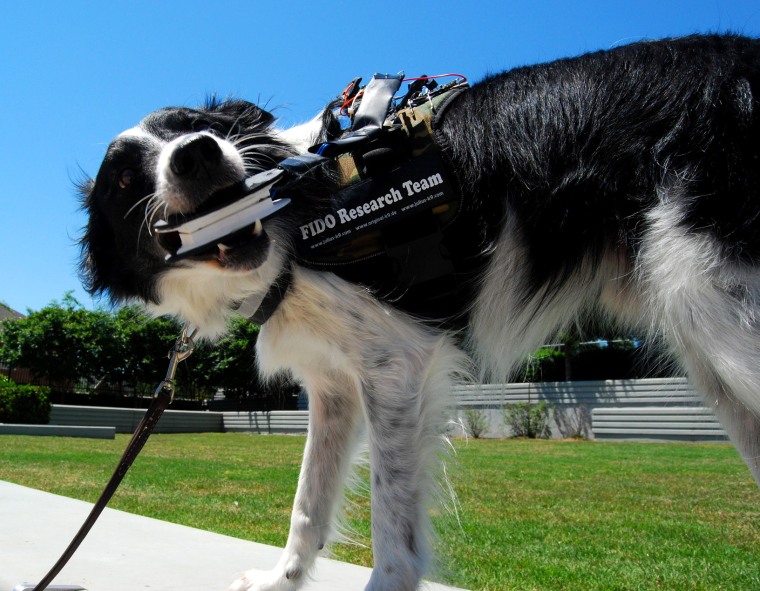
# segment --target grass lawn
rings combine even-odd
[[[573,441],[472,440],[455,442],[457,453],[448,471],[458,495],[458,516],[451,511],[436,510],[441,568],[438,580],[475,591],[518,590],[524,591],[745,590],[760,589],[760,493],[734,450],[726,445],[606,443]],[[258,436],[234,434],[153,435],[109,506],[119,509],[273,545],[285,544],[304,438],[296,436]],[[2,436],[0,443],[0,479],[94,502],[127,442],[126,436],[117,436],[116,441]],[[370,566],[368,499],[358,494],[349,497],[349,529],[362,545],[335,544],[331,549],[336,558]]]

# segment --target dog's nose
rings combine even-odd
[[[211,136],[204,134],[200,134],[191,137],[175,148],[171,156],[170,163],[171,170],[178,176],[184,176],[192,173],[197,170],[204,169],[208,171],[209,167],[219,163],[222,156],[222,152],[216,140]]]

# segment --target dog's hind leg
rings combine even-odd
[[[724,428],[756,479],[760,484],[760,353],[760,271],[750,263],[738,261],[725,250],[719,240],[710,234],[691,231],[678,224],[679,216],[672,205],[662,205],[650,215],[651,224],[645,235],[639,262],[639,275],[651,305],[647,308],[654,313],[653,323],[659,326],[670,346],[683,363],[691,380],[700,390],[706,402],[716,413]]]
[[[331,534],[335,513],[341,500],[344,483],[352,461],[361,419],[361,412],[357,384],[345,374],[330,372],[311,379],[307,376],[304,380],[309,396],[309,428],[292,515],[288,540],[280,560],[271,572],[252,570],[247,572],[230,586],[230,591],[293,591],[302,585],[319,552],[327,542]]]
[[[760,421],[755,413],[750,410],[734,395],[736,384],[727,384],[722,381],[713,368],[698,361],[687,361],[686,363],[690,378],[703,394],[707,403],[712,408],[730,439],[748,466],[756,481],[760,486]]]

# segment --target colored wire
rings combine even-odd
[[[466,76],[456,73],[449,73],[445,74],[433,75],[427,76],[415,77],[411,77],[403,79],[402,82],[407,82],[412,81],[433,79],[447,77],[457,77],[461,78],[463,82],[466,82],[467,80]]]

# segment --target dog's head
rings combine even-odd
[[[91,293],[108,295],[113,300],[139,299],[159,308],[160,312],[178,313],[185,316],[187,304],[176,304],[173,309],[160,308],[179,291],[204,289],[192,283],[224,282],[233,277],[254,277],[259,272],[261,282],[272,280],[277,270],[267,269],[267,265],[282,265],[282,257],[272,257],[275,241],[287,242],[287,214],[259,225],[248,235],[205,254],[180,260],[166,259],[167,250],[152,225],[157,221],[172,216],[193,214],[201,208],[213,208],[214,201],[228,189],[252,174],[273,168],[280,161],[298,150],[291,135],[272,129],[273,117],[253,104],[242,101],[211,102],[199,109],[167,108],[151,113],[135,127],[120,134],[110,145],[96,177],[82,185],[83,205],[89,217],[81,242],[82,250],[81,267],[83,282]],[[177,285],[176,278],[184,278],[186,286]]]

